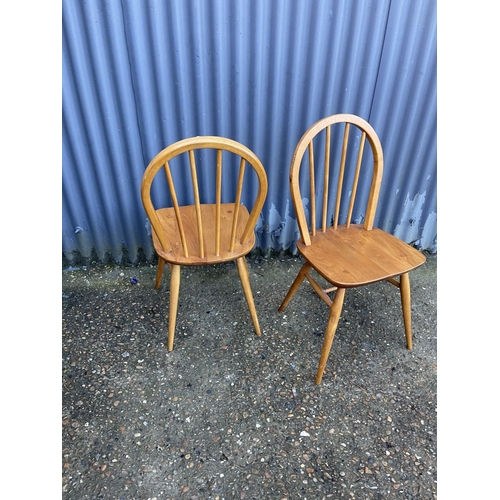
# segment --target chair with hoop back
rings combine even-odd
[[[245,256],[252,250],[256,243],[255,228],[267,194],[267,177],[263,165],[255,154],[245,146],[231,139],[214,136],[199,136],[181,140],[165,148],[152,159],[144,173],[141,188],[142,203],[152,227],[152,238],[158,261],[155,287],[159,288],[165,264],[170,268],[170,293],[168,331],[168,351],[173,349],[179,295],[181,266],[204,266],[235,261],[256,334],[260,336],[261,332],[249,280],[249,274]],[[254,201],[250,211],[242,201],[247,196],[252,196]],[[161,170],[165,175],[156,176]],[[248,164],[253,170],[245,169]]]
[[[341,313],[346,289],[368,285],[385,280],[399,288],[402,306],[407,348],[412,350],[411,309],[409,272],[427,261],[422,253],[400,239],[374,226],[374,222],[383,173],[383,151],[379,138],[370,124],[360,117],[349,114],[336,114],[319,120],[306,131],[295,148],[290,167],[290,188],[300,234],[296,248],[305,261],[279,308],[282,312],[304,280],[308,280],[317,294],[329,306],[330,311],[315,381],[321,383]],[[312,271],[316,272],[332,287],[320,283],[321,279],[313,276]],[[356,193],[366,193],[366,196],[359,195],[357,200]],[[308,204],[302,197],[309,196]],[[300,172],[303,164],[308,168]],[[306,218],[306,202],[309,213]],[[334,293],[332,301],[329,293]]]

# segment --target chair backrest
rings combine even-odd
[[[161,225],[152,197],[152,185],[156,175],[162,168],[165,173],[169,196],[162,196],[162,206],[173,207],[185,258],[190,257],[188,247],[193,248],[187,241],[193,237],[193,233],[186,234],[183,222],[186,212],[182,212],[183,206],[194,206],[196,221],[197,257],[204,258],[208,250],[212,254],[218,255],[222,250],[231,252],[237,239],[242,244],[254,237],[254,230],[267,194],[267,177],[263,166],[258,158],[250,149],[236,141],[226,138],[214,136],[199,136],[181,140],[165,148],[152,159],[144,173],[141,188],[141,196],[143,205],[152,227],[165,252],[171,251],[171,245]],[[241,210],[242,198],[249,193],[243,191],[246,164],[252,167],[258,181],[257,191],[245,226],[241,234],[236,234]],[[232,215],[229,248],[221,249],[221,209],[228,200],[223,200],[223,193],[227,195],[227,190],[223,190],[223,180],[235,185],[234,194],[231,201],[235,205],[223,213]],[[206,228],[203,224],[203,206],[212,205],[215,211],[214,223],[215,227]],[[196,156],[200,160],[202,153],[196,150],[211,150],[215,161],[206,161],[209,155],[203,156],[204,161],[197,161]],[[208,193],[207,184],[213,185],[213,193]],[[224,156],[224,166],[228,169],[223,171],[223,152],[227,152]],[[207,182],[199,182],[203,178]],[[189,199],[189,203],[182,201]],[[230,158],[226,161],[228,154]]]
[[[336,114],[324,118],[318,121],[307,130],[299,141],[293,155],[290,168],[290,187],[298,224],[302,240],[305,245],[311,245],[310,234],[315,235],[317,230],[325,232],[327,227],[337,228],[339,224],[349,227],[352,222],[360,180],[367,179],[360,174],[372,171],[371,181],[366,206],[356,208],[358,214],[362,213],[363,225],[366,230],[372,230],[379,195],[383,172],[383,153],[380,141],[373,128],[363,118],[350,114]],[[309,196],[309,221],[307,220],[302,197],[302,191]],[[302,163],[308,163],[308,174],[299,175]],[[371,155],[365,148],[366,139],[371,147]]]

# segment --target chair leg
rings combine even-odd
[[[165,263],[165,261],[163,258],[159,257],[156,276],[156,282],[155,287],[157,290],[160,286],[161,281],[164,267]]]
[[[254,302],[253,296],[250,285],[248,268],[245,257],[239,257],[236,261],[238,271],[242,285],[245,297],[249,308],[255,331],[257,336],[261,336],[261,333],[256,310]]]
[[[173,350],[174,338],[176,322],[176,318],[178,305],[180,282],[180,265],[172,264],[170,267],[171,274],[170,287],[169,316],[168,335],[168,350],[171,351]]]
[[[285,308],[302,283],[306,277],[306,274],[313,268],[307,261],[302,267],[296,277],[289,290],[282,303],[278,309],[279,312],[282,312]]]
[[[411,297],[410,288],[409,273],[405,273],[400,276],[400,290],[403,313],[404,324],[405,328],[407,350],[412,350],[412,338],[411,315]]]
[[[326,364],[334,338],[340,317],[346,289],[344,288],[337,288],[330,311],[328,322],[326,330],[316,378],[315,383],[319,385],[322,379]]]

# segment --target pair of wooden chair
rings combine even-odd
[[[357,116],[349,114],[337,114],[320,119],[308,129],[297,144],[290,166],[290,188],[301,237],[296,247],[305,261],[278,310],[285,308],[304,280],[308,280],[321,299],[329,306],[330,311],[315,382],[321,382],[340,316],[346,290],[386,280],[400,289],[407,347],[412,350],[411,308],[409,272],[426,262],[424,255],[398,238],[373,226],[383,173],[383,151],[379,138],[369,123]],[[256,334],[260,337],[261,332],[251,289],[246,256],[255,246],[255,227],[266,198],[268,186],[266,172],[258,157],[244,145],[230,139],[212,136],[187,138],[169,146],[154,157],[144,173],[141,189],[143,205],[151,224],[154,247],[159,259],[156,278],[156,289],[160,284],[165,262],[171,271],[168,331],[168,351],[173,349],[180,283],[180,266],[211,265],[235,260]],[[358,185],[369,182],[368,200],[357,200]],[[333,286],[324,289],[313,275],[313,270]],[[352,221],[355,213],[364,215],[362,223]],[[223,198],[228,192],[235,193],[228,199]],[[244,189],[244,181],[251,182]],[[165,176],[156,175],[162,170]]]

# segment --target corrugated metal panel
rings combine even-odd
[[[415,242],[424,250],[436,251],[436,1],[417,2],[381,0],[274,0],[151,0],[138,2],[131,0],[63,0],[63,265],[74,265],[83,262],[132,261],[154,257],[148,226],[140,199],[140,183],[144,169],[157,152],[176,140],[195,135],[222,135],[242,142],[257,154],[267,170],[269,190],[258,231],[257,247],[266,253],[270,250],[295,250],[297,228],[288,185],[288,169],[296,142],[311,124],[323,116],[340,112],[356,113],[369,121],[377,131],[384,147],[386,168],[376,224],[408,242]]]

